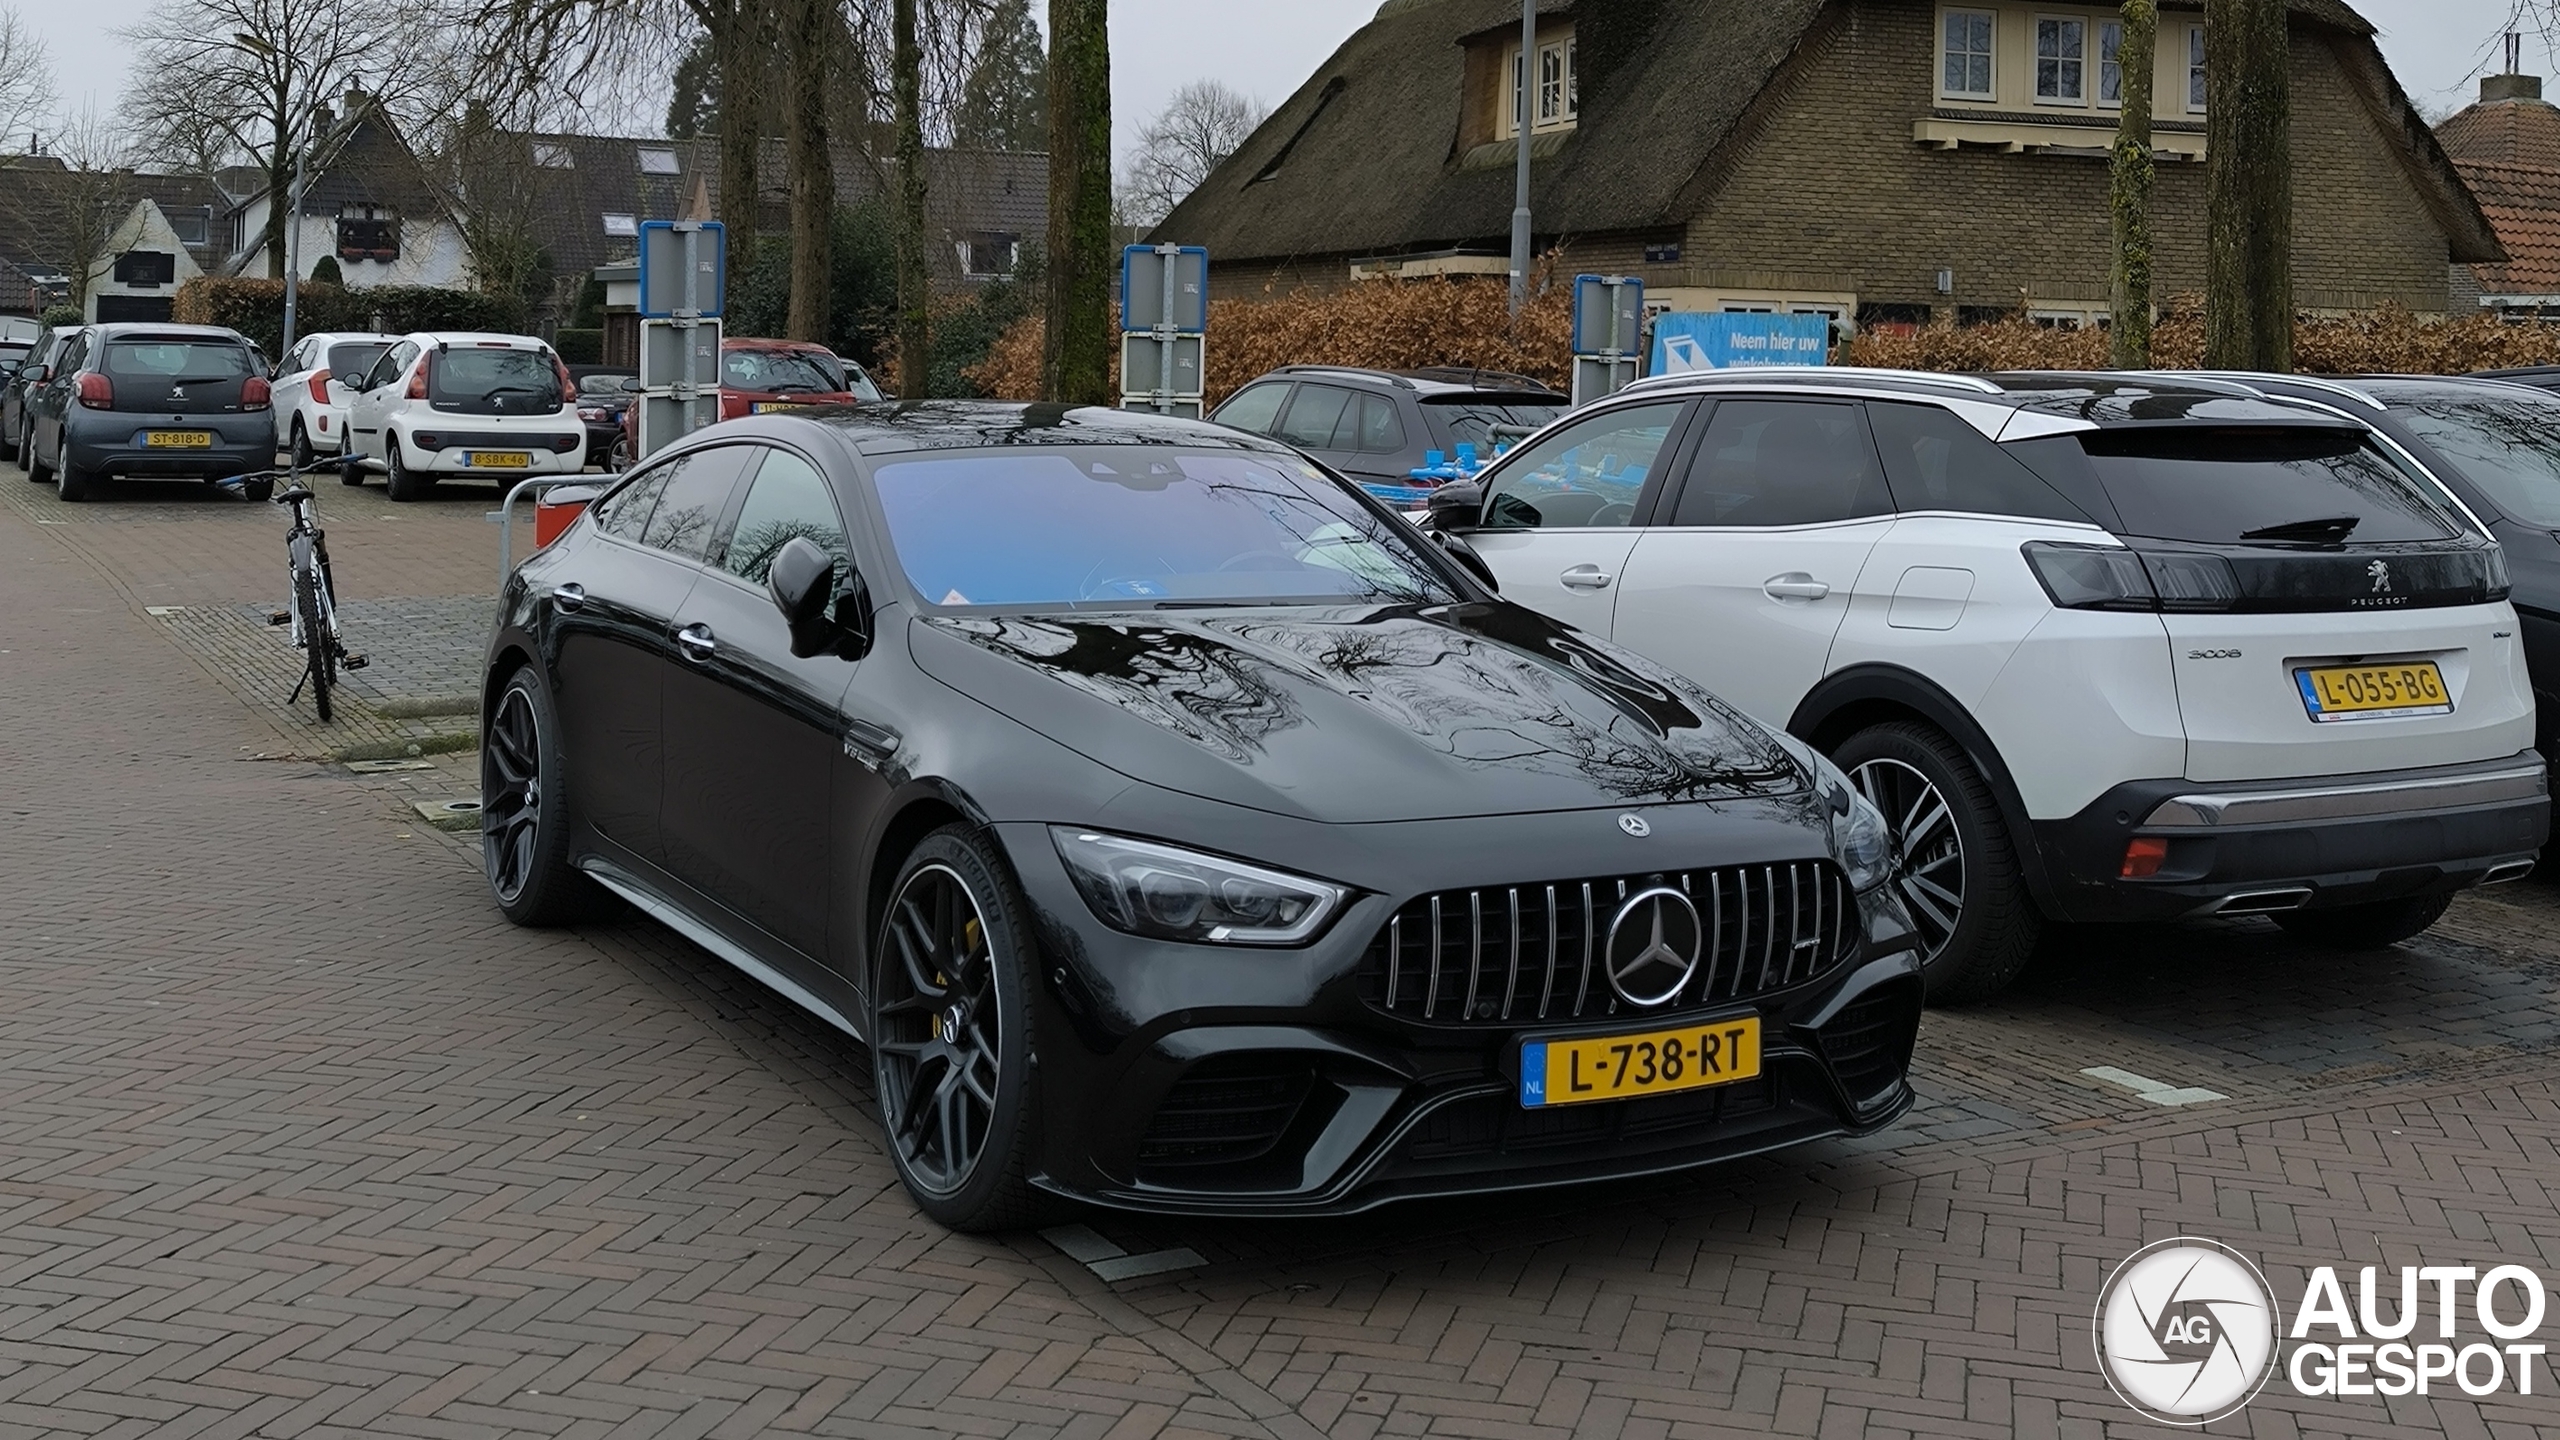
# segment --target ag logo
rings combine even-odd
[[[2276,1367],[2279,1314],[2271,1292],[2254,1266],[2237,1252],[2211,1240],[2181,1237],[2145,1246],[2117,1268],[2102,1291],[2093,1320],[2093,1339],[2102,1370],[2120,1398],[2145,1417],[2170,1425],[2199,1426],[2235,1413],[2251,1400]]]

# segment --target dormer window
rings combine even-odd
[[[1578,85],[1575,38],[1569,26],[1541,33],[1526,65],[1516,39],[1505,49],[1503,64],[1510,78],[1507,104],[1498,133],[1504,139],[1517,134],[1524,114],[1528,116],[1532,135],[1570,129],[1578,123]]]
[[[637,150],[638,169],[641,174],[676,176],[680,170],[677,153],[671,148],[643,147]]]

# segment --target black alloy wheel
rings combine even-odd
[[[554,707],[537,673],[527,666],[509,675],[491,712],[481,751],[481,812],[485,874],[496,902],[511,922],[525,926],[548,926],[597,917],[610,906],[604,891],[568,862],[569,817]]]
[[[1923,977],[1932,1003],[1961,1003],[1985,999],[2006,987],[2032,956],[2042,920],[2027,892],[2013,845],[1988,783],[1960,748],[1936,730],[1908,722],[1871,727],[1851,737],[1833,756],[1865,798],[1881,812],[1896,839],[1897,863],[1892,883],[1922,942]]]
[[[1033,1075],[1029,1027],[1032,968],[1024,906],[992,845],[971,827],[952,825],[930,834],[908,858],[893,890],[874,955],[871,1038],[884,1136],[901,1179],[920,1208],[949,1229],[968,1231],[1015,1228],[1035,1217],[1039,1198],[1026,1181]]]

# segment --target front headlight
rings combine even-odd
[[[1896,861],[1894,837],[1883,815],[1857,791],[1848,776],[1826,757],[1814,754],[1816,790],[1823,802],[1830,827],[1833,853],[1856,892],[1871,890],[1891,878]]]
[[[1346,887],[1170,846],[1072,827],[1052,827],[1052,837],[1072,879],[1097,917],[1114,928],[1131,934],[1178,941],[1277,946],[1301,944],[1319,931],[1349,895]]]

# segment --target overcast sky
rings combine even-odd
[[[1283,99],[1375,9],[1375,0],[1112,0],[1116,133],[1124,144],[1175,88],[1197,78],[1216,78],[1271,105]],[[2353,0],[2382,31],[2382,48],[2408,91],[2431,116],[2448,113],[2476,94],[2476,77],[2499,63],[2498,39],[2517,0]],[[21,16],[48,41],[54,55],[58,89],[67,105],[112,110],[124,83],[125,58],[114,29],[134,22],[151,0],[87,0],[78,4],[16,1]],[[2554,67],[2541,37],[2527,36],[2525,69],[2548,76]],[[634,103],[629,113],[653,116],[664,112],[657,103]]]

